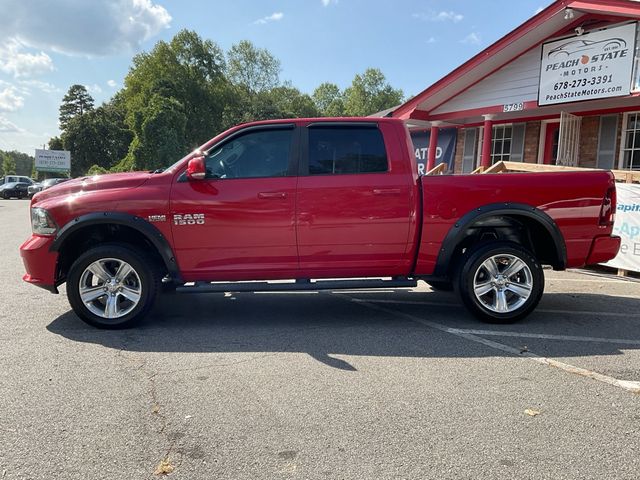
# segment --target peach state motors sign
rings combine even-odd
[[[542,53],[538,101],[540,106],[628,95],[630,94],[636,36],[636,22],[618,27],[588,33],[543,44]]]

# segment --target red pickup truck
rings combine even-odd
[[[115,174],[75,179],[34,195],[31,205],[32,235],[20,248],[27,272],[23,280],[57,293],[57,287],[66,281],[68,300],[79,317],[96,327],[110,328],[129,326],[149,312],[158,293],[167,288],[187,292],[339,289],[343,288],[414,287],[422,279],[437,289],[456,289],[465,305],[484,321],[507,323],[523,317],[535,308],[544,290],[543,264],[558,270],[606,261],[616,256],[621,239],[611,235],[616,199],[614,177],[607,171],[586,172],[419,176],[408,130],[400,120],[388,119],[321,118],[258,122],[237,126],[216,137],[164,171]]]

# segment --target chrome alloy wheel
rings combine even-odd
[[[493,312],[500,313],[510,313],[521,307],[530,298],[533,288],[533,277],[530,269],[524,261],[516,256],[508,254],[498,254],[488,258],[479,266],[474,275],[473,284],[473,290],[476,298],[481,305]]]
[[[130,264],[120,259],[112,258],[104,258],[91,263],[83,272],[80,278],[79,285],[80,298],[88,310],[97,316],[107,319],[115,319],[125,316],[137,306],[142,296],[142,286],[139,275]]]

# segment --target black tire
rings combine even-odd
[[[129,245],[117,243],[112,243],[92,248],[80,255],[70,268],[67,278],[67,296],[73,310],[83,321],[95,327],[105,329],[118,329],[132,327],[141,320],[150,311],[154,304],[160,288],[161,277],[160,270],[153,260],[140,250]],[[91,274],[83,276],[90,265],[102,259],[112,259],[116,261],[105,261],[105,270],[111,268],[112,273],[119,262],[126,262],[133,270],[134,275],[126,278],[135,282],[134,288],[140,291],[138,303],[125,314],[116,318],[108,318],[97,314],[89,308],[99,311],[100,305],[104,303],[105,315],[107,310],[106,299],[102,297],[90,302],[86,306],[81,297],[81,281],[85,282],[87,278],[92,279]],[[133,302],[129,302],[126,298],[116,297],[116,304],[126,304],[130,307]],[[96,275],[95,280],[101,283]],[[122,294],[115,292],[113,296]]]
[[[435,291],[453,291],[454,287],[452,282],[442,281],[427,281],[426,283]]]
[[[512,323],[527,316],[539,304],[544,288],[544,274],[541,266],[532,253],[518,244],[510,242],[494,242],[471,248],[463,257],[455,279],[455,286],[465,306],[477,317],[484,322],[498,324]],[[503,273],[509,274],[508,268],[511,264],[515,270],[522,264],[516,262],[515,258],[524,263],[515,273],[506,278]],[[497,269],[498,276],[489,276],[489,269],[494,270],[493,263]],[[481,293],[488,288],[487,293]]]

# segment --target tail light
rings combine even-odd
[[[612,226],[614,222],[615,217],[616,201],[616,190],[614,185],[608,189],[603,199],[599,217],[599,226]]]

